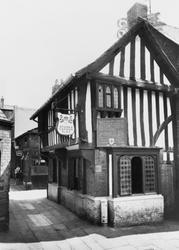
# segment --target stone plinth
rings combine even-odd
[[[124,226],[142,224],[161,222],[163,220],[164,206],[164,200],[162,195],[159,195],[155,194],[153,195],[142,195],[126,197],[112,198],[108,200],[109,212],[109,221],[111,225],[118,226]]]

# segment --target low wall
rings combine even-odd
[[[48,199],[53,200],[51,201],[59,202],[59,188],[57,183],[48,183],[48,187],[47,194]]]
[[[164,196],[160,195],[155,194],[157,195],[150,195],[134,196],[128,197],[112,198],[108,200],[109,212],[109,223],[114,226],[124,226],[142,224],[161,222],[163,220],[164,206],[164,202],[163,197]]]
[[[173,213],[175,206],[174,207],[175,203],[174,195],[175,197],[174,188],[174,177],[173,168],[174,168],[173,164],[161,164],[160,172],[161,174],[160,183],[161,181],[161,193],[164,197],[164,205],[165,215],[170,215]]]
[[[64,187],[60,187],[60,203],[71,210],[81,217],[87,218],[89,220],[95,223],[100,223],[101,221],[101,201],[103,200],[107,200],[107,198],[103,197],[95,197],[87,195],[80,194],[78,191],[72,190],[68,190],[68,189]]]
[[[59,202],[70,210],[77,214],[79,216],[87,219],[94,223],[100,224],[102,219],[104,223],[108,223],[114,226],[125,226],[141,224],[154,223],[163,221],[164,207],[164,200],[162,195],[156,195],[158,194],[150,195],[144,195],[125,197],[114,198],[104,197],[95,197],[87,195],[82,194],[74,190],[70,190],[65,187],[58,187],[56,184],[52,183],[48,185],[48,198],[54,201]],[[103,208],[106,210],[101,214],[102,201],[106,204]],[[104,214],[106,218],[103,217]],[[106,219],[108,215],[108,220]]]

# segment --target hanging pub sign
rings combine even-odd
[[[67,114],[57,113],[58,119],[57,126],[57,130],[59,134],[64,135],[72,135],[74,132],[74,124],[73,122],[74,118],[74,114]]]

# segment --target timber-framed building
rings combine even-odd
[[[34,113],[31,119],[38,119],[38,128],[41,139],[41,154],[48,162],[49,171],[48,190],[48,198],[60,203],[82,216],[97,222],[108,222],[114,225],[128,225],[162,221],[165,207],[166,214],[172,212],[176,205],[175,201],[178,194],[179,164],[179,95],[178,91],[179,83],[179,48],[178,44],[165,36],[157,30],[147,21],[140,18],[135,25],[101,56],[95,61],[77,72],[61,85],[46,103]],[[74,132],[70,135],[66,135],[59,131],[60,115],[74,115]]]

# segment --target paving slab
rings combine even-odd
[[[100,249],[139,250],[151,250],[166,249],[168,250],[179,249],[179,220],[167,220],[162,223],[154,225],[144,225],[131,227],[121,228],[94,225],[87,221],[83,220],[61,205],[51,201],[46,198],[46,190],[24,190],[24,188],[18,185],[18,188],[14,184],[13,189],[10,193],[10,226],[9,231],[0,233],[0,250],[8,249],[15,250],[23,249],[24,250],[35,250],[58,249],[62,250],[83,249],[102,250]]]

